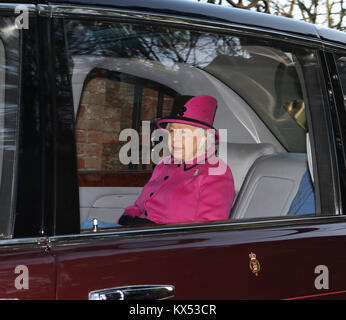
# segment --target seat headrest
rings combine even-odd
[[[219,157],[228,164],[232,172],[234,180],[235,190],[236,197],[243,183],[247,173],[254,162],[258,158],[264,155],[272,154],[277,153],[273,145],[269,143],[248,144],[240,143],[230,143],[220,142],[217,148]],[[227,147],[227,153],[225,151]]]

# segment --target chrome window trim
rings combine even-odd
[[[112,229],[96,232],[89,232],[78,234],[47,237],[22,238],[14,239],[4,239],[0,240],[0,250],[7,249],[20,249],[33,247],[38,248],[43,248],[47,247],[47,238],[50,246],[60,246],[75,245],[99,241],[111,241],[119,238],[119,240],[129,238],[134,239],[138,237],[162,236],[166,236],[184,234],[190,234],[198,232],[238,231],[241,230],[273,228],[278,227],[288,227],[308,225],[325,224],[339,223],[346,222],[346,216],[309,216],[311,217],[298,218],[294,217],[290,218],[285,217],[281,219],[261,220],[249,222],[250,221],[228,222],[214,222],[180,226],[172,225],[149,227],[141,227],[135,228],[133,227],[116,230]]]
[[[1,239],[0,242],[0,250],[7,249],[16,249],[31,248],[33,247],[38,248],[43,247],[41,248],[47,247],[47,237],[35,237],[31,238],[21,238]]]
[[[17,13],[15,13],[15,8],[19,6],[23,6],[27,7],[30,13],[35,13],[36,11],[36,6],[38,6],[34,4],[22,3],[0,3],[0,11],[7,11],[11,12],[15,15],[17,15]]]
[[[171,225],[148,227],[142,227],[138,226],[139,230],[135,227],[113,230],[115,229],[106,230],[95,232],[92,231],[85,233],[70,235],[53,236],[49,238],[49,242],[52,247],[84,244],[99,241],[110,241],[126,239],[133,239],[145,237],[181,235],[205,232],[235,231],[283,227],[291,227],[308,225],[329,224],[346,222],[346,216],[312,216],[300,218],[294,216],[291,218],[283,217],[280,219],[274,219],[263,218],[263,220],[249,221],[242,221],[236,222],[232,221],[226,222],[216,222],[202,223],[191,225],[185,225],[181,226]]]
[[[120,9],[116,8],[103,8],[92,6],[62,5],[37,5],[38,9],[38,14],[51,17],[71,17],[72,15],[79,16],[97,16],[102,17],[127,19],[135,21],[145,20],[149,22],[154,22],[169,24],[172,26],[177,25],[189,27],[197,27],[203,30],[209,30],[212,32],[234,32],[240,34],[250,35],[258,37],[258,32],[261,32],[261,37],[272,39],[273,35],[282,37],[279,39],[290,42],[290,43],[295,42],[302,45],[307,44],[311,47],[316,48],[322,48],[322,41],[318,38],[305,37],[301,35],[295,35],[291,33],[268,29],[264,27],[253,27],[239,24],[199,18],[183,17],[178,15],[162,13],[162,14],[153,13],[145,11]]]
[[[330,41],[322,40],[323,45],[323,49],[325,50],[332,49],[333,51],[337,51],[340,50],[340,49],[345,51],[346,49],[346,42],[343,46],[343,44],[340,44],[334,43]]]

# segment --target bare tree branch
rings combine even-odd
[[[323,25],[327,27],[343,31],[346,31],[346,0],[265,0],[196,0],[200,2],[206,2],[226,6],[231,6],[246,9],[254,9],[258,11],[270,13],[276,15],[302,20],[311,23]]]

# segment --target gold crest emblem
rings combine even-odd
[[[251,271],[252,271],[257,277],[261,267],[259,262],[256,258],[256,254],[255,254],[251,252],[249,255],[250,260],[249,265]]]

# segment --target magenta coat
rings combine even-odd
[[[228,220],[234,197],[234,183],[232,174],[230,168],[219,158],[215,154],[215,148],[206,154],[195,159],[194,163],[190,164],[177,164],[171,163],[173,158],[169,157],[162,160],[155,168],[149,181],[144,187],[139,197],[136,201],[134,205],[126,208],[123,215],[136,216],[147,219],[159,224],[190,222],[198,222],[220,220]],[[121,217],[117,221],[118,224]]]

